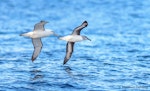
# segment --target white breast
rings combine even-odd
[[[53,32],[51,31],[32,31],[34,32],[29,32],[21,35],[24,36],[32,38],[40,38],[49,36],[53,34]]]
[[[35,32],[34,32],[32,37],[35,38],[40,38],[49,36],[53,34],[53,32],[51,31],[38,31],[40,32],[37,31]]]
[[[78,42],[83,40],[82,36],[78,35],[67,35],[69,36],[60,37],[61,40],[63,40],[71,42]]]

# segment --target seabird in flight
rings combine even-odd
[[[67,41],[66,52],[66,56],[65,56],[63,64],[66,64],[67,62],[70,58],[73,52],[74,47],[73,49],[75,42],[83,41],[84,40],[90,40],[91,41],[88,37],[80,35],[80,31],[84,28],[87,27],[88,23],[87,21],[84,21],[81,25],[74,29],[74,30],[71,35],[63,36],[65,37],[60,37],[59,39]]]
[[[48,29],[45,30],[44,25],[49,22],[45,21],[40,21],[39,23],[35,24],[34,29],[32,32],[28,32],[28,33],[21,34],[21,36],[29,37],[32,38],[32,42],[34,47],[34,51],[32,55],[32,59],[31,57],[32,62],[37,58],[42,48],[42,43],[41,38],[46,37],[52,35],[56,35],[57,37],[57,34],[56,34],[52,31]]]

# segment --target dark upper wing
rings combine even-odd
[[[45,23],[46,22],[42,21],[40,22],[36,24],[35,24],[33,32],[34,31],[44,31],[46,29],[44,27]]]
[[[43,25],[39,23],[37,24],[35,24],[34,29],[34,31],[44,31],[45,29],[44,30],[44,25]]]
[[[67,62],[70,58],[72,54],[74,45],[74,42],[68,42],[66,48],[66,55],[64,59],[64,63],[62,64],[66,64]]]
[[[34,51],[32,57],[32,61],[34,61],[38,56],[42,48],[42,45],[41,38],[34,38],[36,39],[32,39],[32,42],[34,47]]]
[[[71,34],[76,35],[80,35],[80,31],[88,25],[88,22],[86,21],[84,21],[81,25],[74,29],[73,33]]]

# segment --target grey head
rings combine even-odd
[[[75,28],[72,34],[73,35],[80,35],[80,31],[84,28],[88,26],[88,22],[86,21],[84,21],[81,25]]]
[[[34,31],[44,31],[45,30],[44,25],[49,22],[45,21],[40,21],[39,23],[35,24],[34,29]]]

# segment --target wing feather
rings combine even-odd
[[[40,24],[42,23],[37,23],[36,25],[35,23],[34,30],[35,31],[44,31],[45,29],[44,30],[44,25]]]
[[[81,25],[75,28],[72,34],[73,35],[80,35],[80,31],[88,25],[88,22],[86,21],[84,21]]]
[[[36,38],[32,39],[32,42],[34,47],[34,51],[32,55],[32,61],[34,61],[38,56],[42,48],[42,43],[41,38]]]
[[[33,32],[34,31],[44,31],[45,30],[44,25],[49,22],[43,21],[38,22],[40,23],[35,24]]]
[[[68,42],[66,48],[66,55],[64,59],[64,63],[62,64],[66,64],[70,58],[73,52],[74,42]]]

